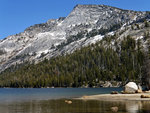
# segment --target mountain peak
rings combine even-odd
[[[90,4],[82,5],[83,4],[78,4],[73,8],[88,8],[92,7],[90,8],[95,7],[111,7],[106,5],[101,4],[103,5]]]
[[[125,11],[121,9],[105,5],[83,5],[79,4],[75,6],[73,11],[66,17],[61,17],[57,19],[51,19],[46,22],[47,23],[38,24],[31,26],[28,28],[23,32],[18,35],[9,36],[4,40],[0,42],[0,46],[1,50],[5,51],[0,57],[0,72],[5,69],[16,63],[22,63],[26,61],[36,61],[36,62],[40,61],[45,58],[46,58],[50,59],[51,57],[56,56],[67,53],[71,53],[82,46],[85,46],[89,44],[94,43],[99,40],[103,38],[102,37],[101,35],[105,35],[106,31],[104,34],[101,30],[105,29],[107,32],[114,32],[123,25],[128,25],[134,23],[132,22],[140,21],[146,17],[148,16],[145,13],[141,12],[131,12]]]

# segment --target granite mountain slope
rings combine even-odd
[[[124,36],[131,35],[135,38],[142,38],[143,32],[147,31],[147,28],[137,29],[135,24],[138,23],[140,27],[144,26],[144,22],[145,20],[149,21],[150,16],[150,12],[142,12],[127,10],[123,10],[118,8],[102,5],[77,5],[70,14],[66,17],[62,17],[58,19],[53,19],[49,20],[45,23],[37,24],[26,29],[21,33],[15,35],[9,36],[4,39],[0,41],[0,71],[4,70],[12,65],[23,63],[27,61],[32,62],[37,62],[41,61],[46,58],[49,59],[56,56],[68,53],[72,53],[75,50],[84,46],[94,43],[99,40],[103,39],[104,36],[109,35],[114,35],[118,34],[118,40],[123,39]],[[135,28],[135,29],[131,29],[131,27],[135,27]],[[113,47],[113,42],[112,45]],[[108,45],[103,45],[106,46]]]

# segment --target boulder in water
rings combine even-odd
[[[132,82],[129,82],[129,83],[125,85],[125,91],[123,92],[128,93],[136,93],[137,89],[138,91],[138,85],[137,87],[136,83]]]

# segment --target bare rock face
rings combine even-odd
[[[45,23],[39,24],[37,24],[28,28],[23,32],[16,35],[9,36],[4,39],[0,41],[0,72],[13,65],[23,63],[27,61],[30,62],[39,62],[46,58],[49,59],[56,56],[68,53],[71,53],[77,49],[82,48],[80,47],[86,46],[95,42],[103,39],[104,35],[109,34],[113,35],[114,34],[118,32],[117,30],[124,30],[124,35],[120,35],[120,39],[130,33],[135,34],[133,33],[135,32],[131,33],[131,29],[125,29],[125,27],[127,27],[131,25],[131,24],[139,21],[139,22],[143,19],[147,18],[150,14],[146,12],[141,12],[126,10],[124,10],[113,7],[102,5],[77,5],[73,10],[68,16],[64,18],[62,17],[58,19],[53,19],[49,20]],[[99,31],[97,35],[93,35],[93,31],[95,34],[95,31]],[[103,29],[107,30],[107,32],[102,32]]]
[[[138,85],[137,87],[136,83],[132,82],[129,82],[129,83],[125,85],[125,91],[123,92],[128,93],[136,93],[137,89],[138,91]]]

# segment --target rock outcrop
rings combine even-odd
[[[132,82],[129,82],[129,83],[125,85],[125,89],[124,92],[127,93],[136,93],[137,89],[138,91],[138,85],[137,87],[136,83]]]

